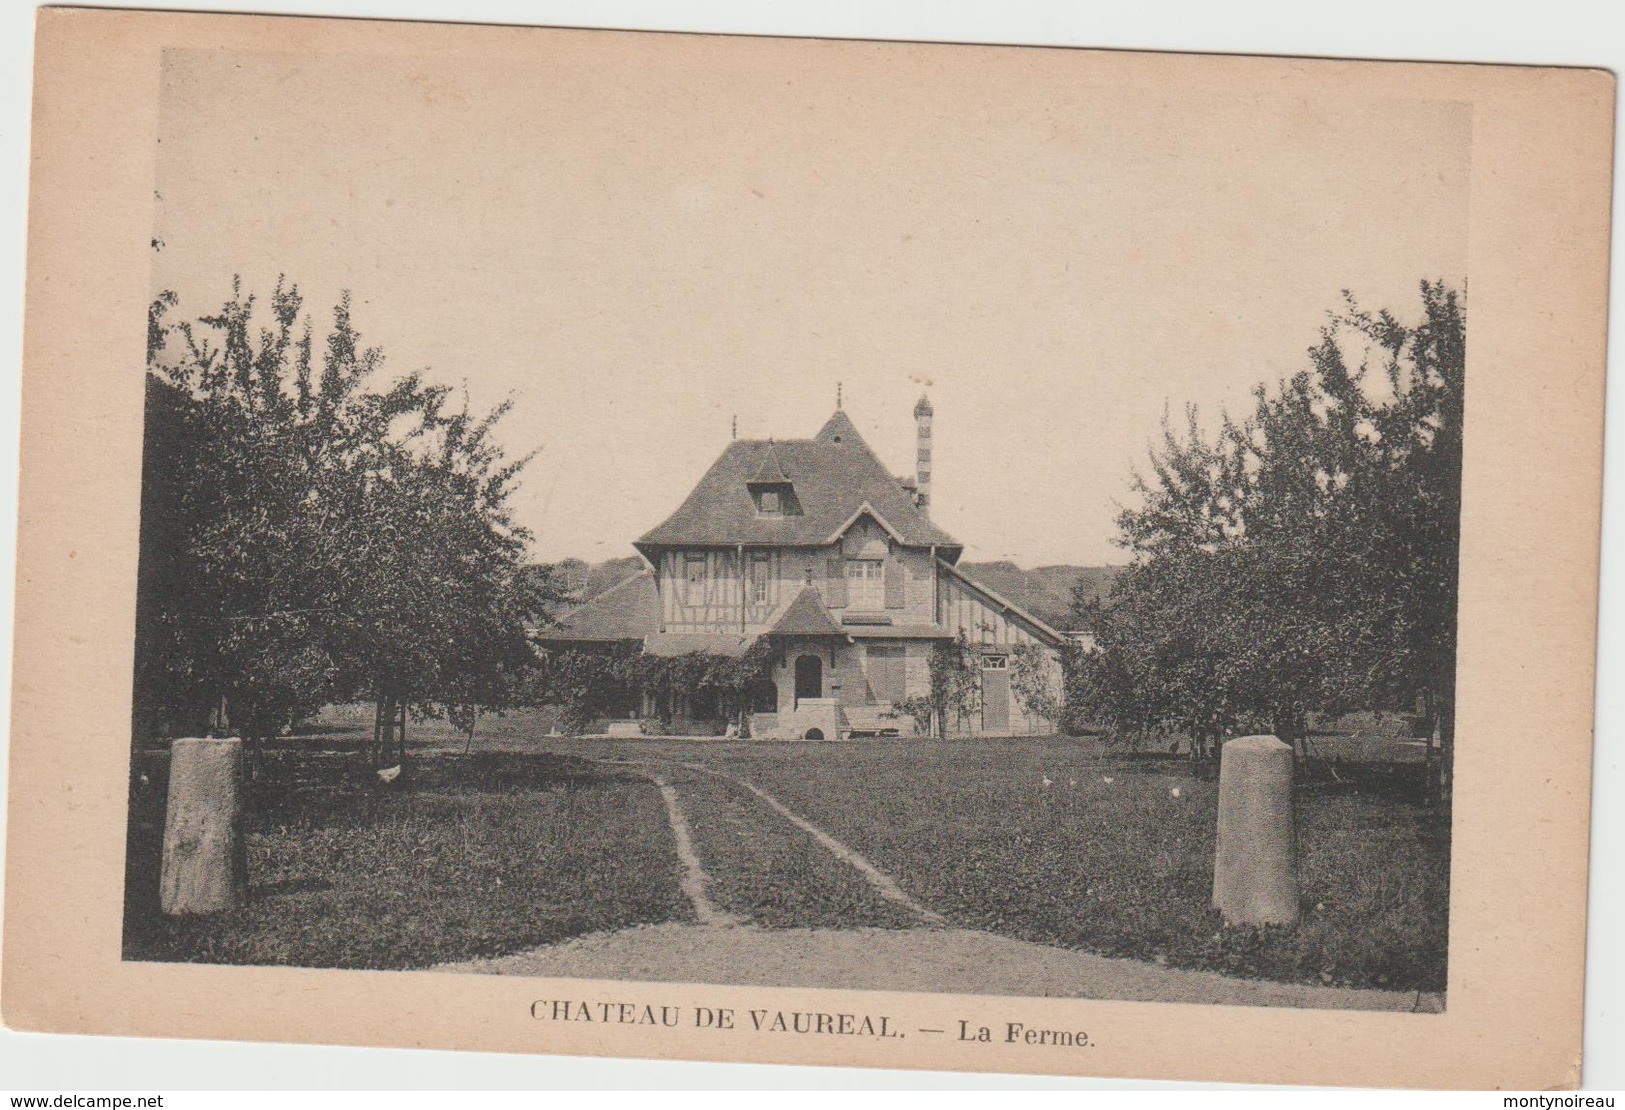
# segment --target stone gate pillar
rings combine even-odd
[[[1273,736],[1250,736],[1223,743],[1221,750],[1217,843],[1212,902],[1223,914],[1227,924],[1295,924],[1299,916],[1296,847],[1292,792],[1294,761],[1292,748]]]
[[[160,905],[166,915],[215,913],[239,905],[246,899],[246,859],[242,828],[242,741],[238,739],[191,739],[179,739],[172,743],[160,883]]]

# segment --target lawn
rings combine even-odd
[[[1258,978],[1408,990],[1442,990],[1445,984],[1449,862],[1448,826],[1408,795],[1405,773],[1347,765],[1300,788],[1297,801],[1303,920],[1294,928],[1226,928],[1210,904],[1217,788],[1169,757],[1105,753],[1090,739],[883,740],[836,744],[584,740],[547,736],[546,718],[523,712],[483,723],[471,756],[445,725],[415,726],[413,774],[383,789],[352,751],[370,732],[370,720],[336,718],[280,743],[264,757],[249,833],[251,897],[244,909],[206,920],[165,921],[155,908],[164,772],[148,765],[133,787],[125,940],[127,958],[344,967],[410,967],[513,952],[602,929],[692,918],[661,797],[646,778],[587,761],[607,757],[652,761],[676,786],[717,906],[762,927],[907,927],[914,923],[848,867],[740,788],[675,765],[690,760],[750,780],[867,857],[917,900],[957,925],[1052,945]]]
[[[515,709],[502,714],[484,713],[478,718],[472,743],[466,734],[452,727],[445,719],[410,719],[407,732],[409,750],[415,753],[507,752],[543,751],[558,717],[557,711],[549,707]],[[369,702],[329,705],[280,741],[283,745],[349,751],[372,740],[373,707]]]
[[[706,764],[752,781],[868,857],[918,900],[960,925],[1048,944],[1259,978],[1392,989],[1444,989],[1446,968],[1449,842],[1444,824],[1404,794],[1405,780],[1383,771],[1364,775],[1345,766],[1342,783],[1322,782],[1300,789],[1297,802],[1303,919],[1295,928],[1226,928],[1210,904],[1218,786],[1194,778],[1179,760],[1104,755],[1091,740],[884,741],[819,745],[625,743],[618,750],[639,759],[666,755]],[[575,741],[571,750],[606,750],[604,741]]]
[[[162,765],[156,763],[135,779],[127,876],[124,954],[127,959],[361,968],[408,968],[512,952],[590,932],[693,917],[678,884],[680,870],[661,797],[648,780],[559,756],[445,755],[417,759],[411,776],[386,789],[354,759],[281,748],[267,753],[250,810],[248,838],[250,897],[244,908],[207,918],[165,920],[156,909],[158,854],[162,825]]]

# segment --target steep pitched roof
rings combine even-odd
[[[814,437],[815,441],[829,443],[852,442],[863,443],[861,436],[843,409],[838,408]]]
[[[760,462],[754,474],[750,480],[751,484],[782,484],[790,481],[780,461],[773,443],[769,441],[766,451],[762,452]]]
[[[636,542],[638,547],[750,544],[824,545],[866,502],[907,545],[948,547],[950,559],[957,559],[961,544],[922,515],[909,495],[867,445],[846,414],[838,409],[813,439],[784,441],[740,440],[731,442],[674,514]],[[757,475],[778,472],[792,484],[802,514],[771,517],[759,515],[748,484],[763,481]]]
[[[769,630],[769,635],[800,635],[804,636],[845,635],[844,630],[837,624],[823,605],[817,590],[812,585],[806,585]]]
[[[560,617],[558,626],[536,632],[535,638],[542,641],[585,642],[604,642],[642,639],[658,631],[660,624],[660,608],[658,594],[652,572],[646,570],[621,582]]]

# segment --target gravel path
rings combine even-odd
[[[746,780],[693,763],[681,763],[682,767],[732,783],[750,792],[787,821],[808,834],[837,859],[856,869],[881,897],[898,905],[919,917],[924,924],[941,925],[946,923],[941,916],[919,904],[902,890],[893,878],[881,871],[860,854],[787,807],[774,797]]]
[[[1439,995],[1323,987],[1233,978],[1210,972],[1185,970],[1055,948],[964,929],[774,929],[665,924],[592,935],[514,955],[442,966],[435,970],[541,977],[968,994],[1395,1011],[1443,1012]]]
[[[750,793],[725,780],[689,772],[669,776],[693,837],[694,849],[707,874],[709,899],[723,912],[733,915],[738,923],[767,928],[909,928],[924,924],[918,914],[882,896],[863,873],[821,846],[809,833],[779,816]]]
[[[685,872],[679,884],[693,905],[700,924],[710,926],[725,926],[739,923],[738,919],[718,909],[711,901],[708,894],[710,878],[704,869],[694,849],[693,838],[681,808],[676,791],[664,777],[648,772],[650,778],[659,789],[663,798],[674,837],[677,854]]]

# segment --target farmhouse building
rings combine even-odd
[[[675,513],[634,543],[647,569],[589,601],[540,638],[555,647],[640,643],[643,652],[666,657],[700,654],[741,657],[755,645],[766,645],[770,674],[741,706],[691,703],[682,707],[696,719],[746,708],[754,737],[828,739],[916,732],[917,722],[902,704],[930,694],[932,647],[965,638],[980,690],[971,710],[950,715],[946,731],[997,736],[1049,730],[1054,726],[1027,713],[1012,679],[1018,663],[1059,693],[1061,633],[956,569],[964,546],[931,521],[932,406],[923,396],[915,408],[917,445],[915,474],[899,479],[881,462],[840,408],[810,440],[732,440]],[[632,712],[654,712],[646,697]]]

